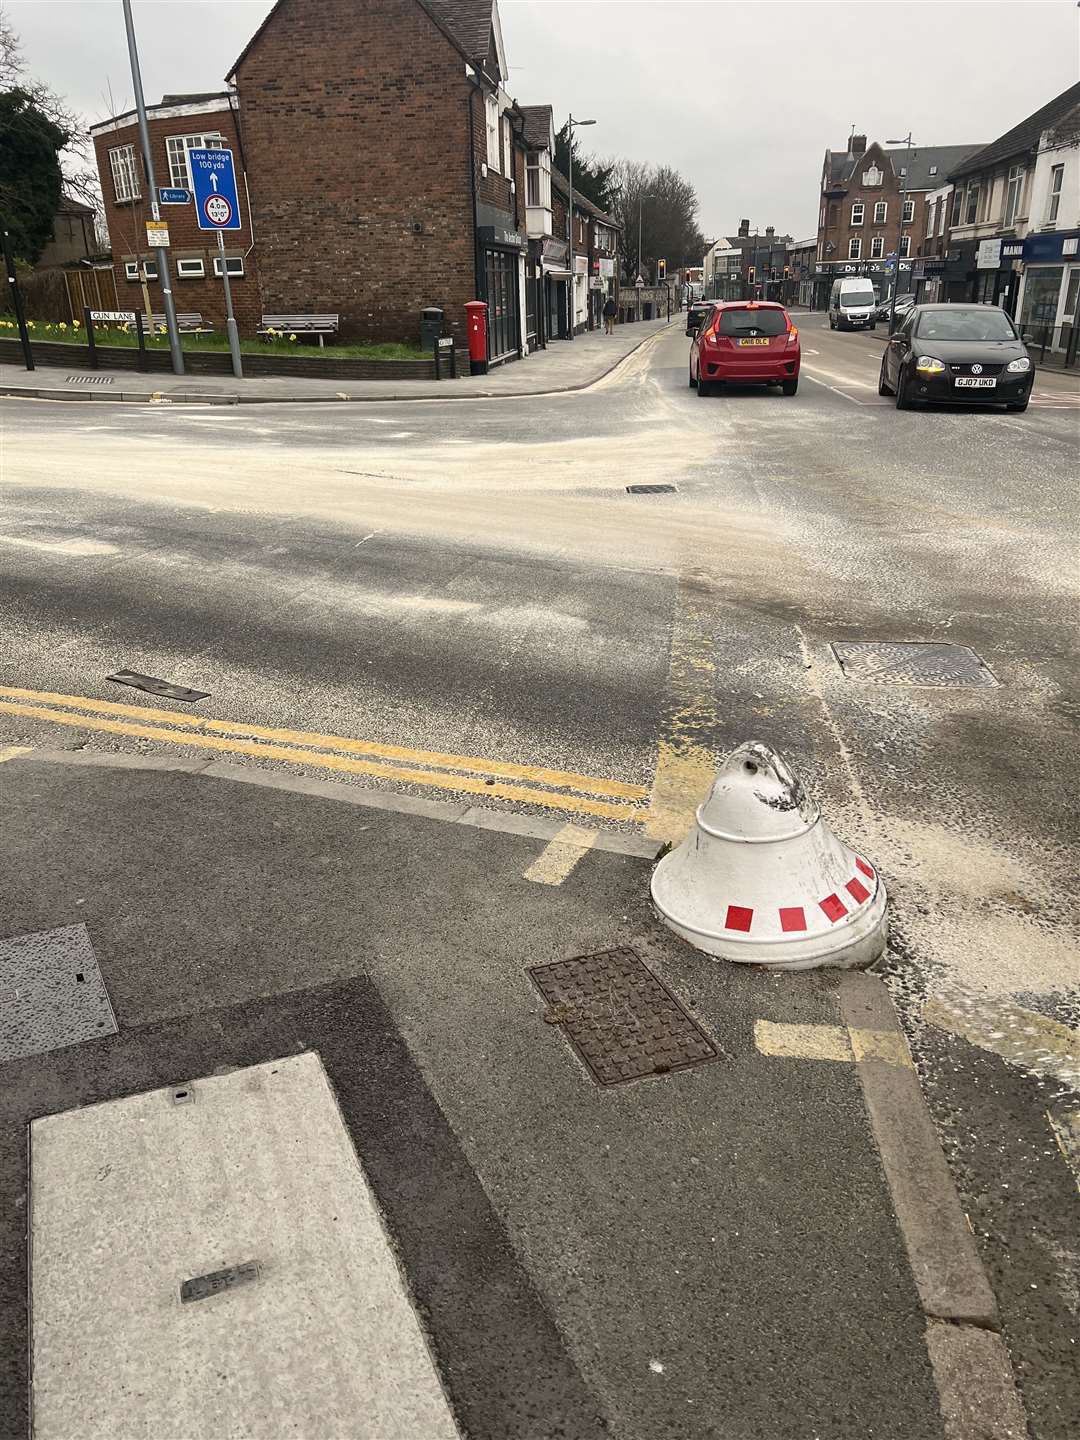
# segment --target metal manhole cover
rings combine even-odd
[[[209,697],[209,692],[202,692],[134,672],[121,671],[105,677],[111,682],[130,686],[158,696],[191,703]]]
[[[85,925],[81,924],[0,940],[0,1061],[18,1059],[117,1033],[118,1028]]]
[[[658,494],[677,493],[677,486],[668,484],[640,484],[626,486],[627,493],[634,494]]]
[[[855,642],[833,644],[832,648],[844,675],[850,679],[897,685],[955,688],[966,687],[996,687],[999,683],[977,653],[968,646],[944,642]]]
[[[543,1019],[560,1027],[598,1084],[606,1086],[686,1068],[718,1058],[717,1049],[675,997],[629,948],[625,947],[530,968],[529,974],[549,1007]]]
[[[70,376],[66,377],[66,383],[79,386],[86,385],[110,385],[114,383],[114,377],[101,375],[96,375],[92,376]]]

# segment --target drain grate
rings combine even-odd
[[[114,382],[114,377],[102,375],[95,375],[91,376],[70,376],[66,377],[66,383],[79,386],[92,385],[112,385]]]
[[[967,646],[945,642],[857,642],[832,644],[832,649],[846,678],[885,684],[950,688],[973,687],[995,687],[999,683],[977,653]]]
[[[543,1019],[560,1027],[598,1084],[605,1086],[688,1068],[717,1058],[717,1049],[677,1000],[628,947],[620,948],[531,968],[529,974],[549,1007]]]
[[[85,925],[79,924],[0,941],[0,1061],[23,1058],[116,1033],[118,1028]]]
[[[130,686],[158,696],[190,703],[208,697],[210,692],[202,692],[136,673],[123,670],[105,677],[111,682]]]
[[[677,486],[668,484],[642,484],[625,486],[628,494],[660,494],[677,493]]]

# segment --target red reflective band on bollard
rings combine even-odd
[[[754,912],[752,908],[733,905],[728,905],[726,919],[726,928],[737,931],[750,932]]]
[[[470,360],[470,373],[475,374],[486,374],[488,370],[487,304],[482,301],[472,301],[465,304]]]

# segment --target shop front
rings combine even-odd
[[[1037,362],[1072,368],[1077,366],[1080,341],[1080,230],[1062,233],[1039,233],[1028,236],[1023,243],[1024,273],[1019,309],[1021,332]]]
[[[493,365],[522,357],[527,344],[523,322],[527,307],[525,279],[525,254],[528,244],[527,237],[516,231],[481,225],[478,230],[485,293],[482,297],[488,304],[488,362]]]
[[[1016,312],[1021,278],[1019,265],[1023,252],[1023,241],[1007,237],[996,237],[980,241],[975,252],[975,270],[968,299],[980,304],[997,305],[1013,317]]]

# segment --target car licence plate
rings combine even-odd
[[[741,338],[737,340],[738,347],[761,346],[768,346],[770,342],[768,338]]]
[[[980,377],[956,377],[955,382],[956,387],[973,388],[996,388],[996,377],[990,377],[986,378]]]

